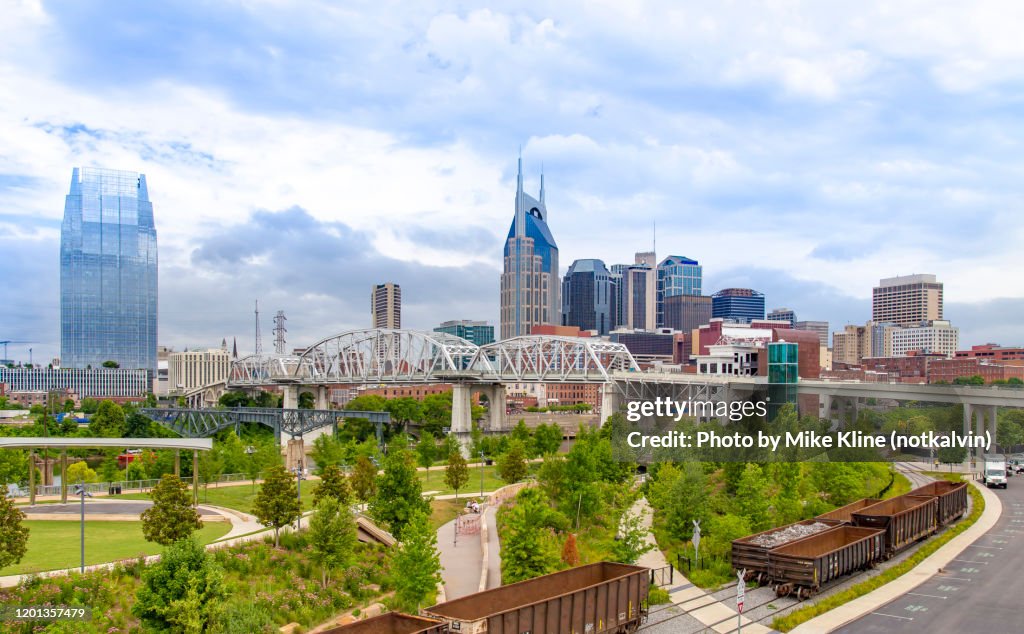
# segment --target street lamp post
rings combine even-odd
[[[484,478],[485,458],[484,453],[481,449],[480,454],[481,461],[480,466],[481,473],[480,488],[480,497],[482,498],[484,494]]]
[[[301,482],[302,468],[300,463],[295,468],[297,488],[297,499],[299,507],[299,514],[296,523],[296,531],[299,531],[302,513],[301,502]]]
[[[85,573],[85,510],[84,505],[86,496],[92,497],[92,495],[86,491],[84,481],[80,481],[75,492],[80,498],[80,572]]]

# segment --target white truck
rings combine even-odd
[[[990,488],[996,487],[1007,488],[1007,461],[1005,456],[1001,454],[990,454],[983,456],[983,462],[982,481]]]

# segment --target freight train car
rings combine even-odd
[[[381,615],[349,624],[325,630],[322,634],[449,634],[449,627],[445,621],[393,612],[389,612]]]
[[[829,519],[852,523],[852,514],[882,501],[881,499],[871,498],[864,498],[815,517],[816,519],[823,520]]]
[[[732,541],[731,559],[734,569],[747,571],[746,579],[764,583],[769,580],[768,567],[768,554],[771,549],[840,525],[844,522],[837,519],[810,519],[771,529]]]
[[[452,631],[462,634],[523,634],[563,634],[572,632],[594,634],[623,634],[635,631],[646,617],[646,602],[650,581],[650,568],[607,562],[602,562],[574,568],[481,592],[427,608],[424,612],[427,616],[448,621]]]
[[[890,557],[913,543],[936,532],[938,525],[938,499],[933,496],[918,496],[904,495],[883,501],[852,514],[854,526],[885,530],[886,557]]]
[[[817,592],[823,584],[854,571],[870,567],[885,557],[885,529],[859,528],[846,524],[771,550],[769,554],[769,573],[774,582],[777,596],[795,594],[800,598],[807,598]]]
[[[934,496],[938,498],[937,513],[937,521],[940,526],[944,526],[958,519],[966,513],[968,496],[968,482],[954,482],[946,480],[938,480],[913,490],[906,494],[912,496]]]

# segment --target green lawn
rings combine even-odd
[[[260,485],[254,488],[250,482],[238,485],[214,487],[205,490],[200,486],[199,493],[199,504],[207,504],[229,508],[252,514],[252,506]],[[320,481],[307,480],[302,482],[301,490],[304,510],[310,510],[312,506],[312,492]],[[123,499],[135,499],[150,500],[149,493],[134,493],[115,497]]]
[[[0,576],[37,572],[74,567],[80,564],[80,522],[59,520],[28,520],[23,523],[30,530],[28,551],[20,563],[0,569]],[[86,565],[101,563],[137,557],[141,554],[149,555],[161,553],[162,547],[144,539],[140,521],[87,521],[85,527]],[[227,533],[232,526],[227,522],[209,522],[197,534],[201,542],[208,543],[217,539]]]
[[[419,470],[418,474],[424,491],[436,491],[438,495],[455,494],[454,490],[445,483],[445,468],[438,467],[432,469],[428,472]],[[491,492],[507,484],[498,477],[496,465],[482,467],[484,471],[484,492]],[[463,493],[467,494],[480,495],[480,467],[468,468],[469,478],[467,485],[459,491],[460,497]],[[531,464],[530,469],[531,473],[536,471],[537,465]]]

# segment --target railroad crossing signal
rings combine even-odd
[[[742,614],[745,600],[745,577],[746,569],[737,572],[738,579],[737,588],[737,597],[736,597],[738,612]]]

